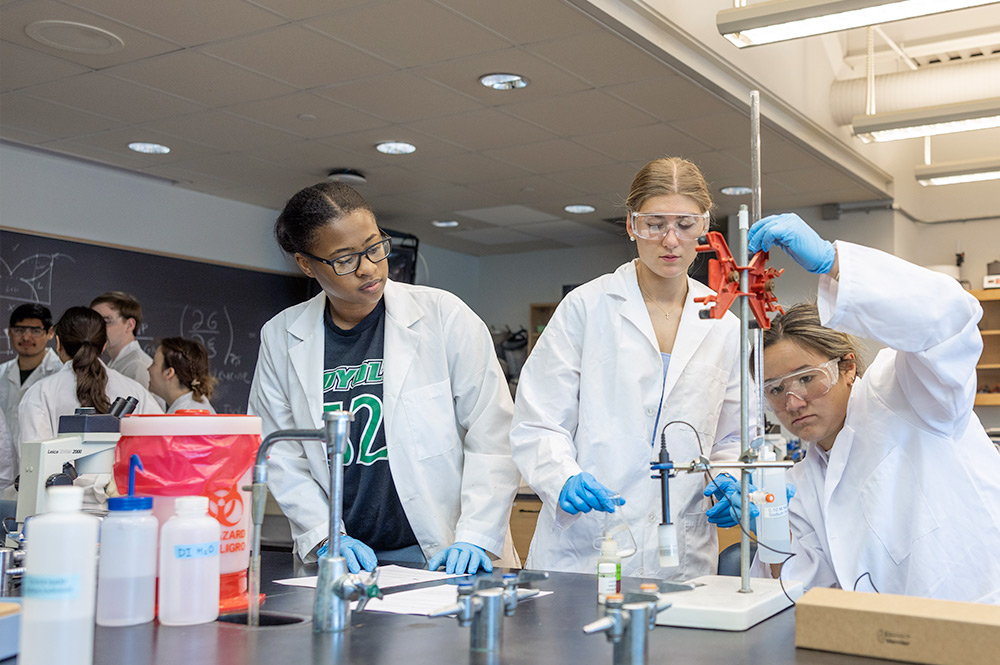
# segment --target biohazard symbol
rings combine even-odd
[[[216,519],[222,525],[231,527],[238,524],[243,515],[243,498],[235,485],[227,489],[220,489],[213,491],[209,497],[209,514]]]

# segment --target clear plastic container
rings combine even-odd
[[[98,519],[80,512],[83,498],[83,488],[71,486],[54,486],[47,490],[47,512],[32,518],[26,546],[25,573],[22,582],[23,609],[21,621],[20,652],[20,665],[91,665],[93,656]]]
[[[109,513],[101,525],[101,548],[98,571],[97,610],[96,623],[103,626],[129,626],[148,622],[154,619],[157,563],[157,539],[159,524],[152,511],[152,497],[115,497],[108,500]]]
[[[616,542],[611,537],[602,541],[601,553],[598,559],[597,600],[598,604],[604,604],[608,595],[621,592],[621,558],[618,554]]]
[[[162,625],[190,625],[214,621],[218,617],[219,607],[220,547],[220,526],[217,520],[208,515],[208,498],[203,496],[177,497],[175,503],[175,513],[162,528],[160,536],[158,618]]]
[[[780,563],[788,558],[790,551],[790,534],[788,508],[785,480],[785,470],[781,468],[765,468],[760,471],[762,500],[757,501],[759,512],[757,519],[758,557],[763,563]],[[776,454],[769,444],[764,444],[760,458],[764,461],[775,461]]]

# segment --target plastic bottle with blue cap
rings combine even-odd
[[[180,626],[211,622],[218,618],[220,597],[220,523],[208,514],[208,498],[204,496],[182,496],[175,499],[175,515],[165,523],[160,533],[158,619],[162,625]]]
[[[96,623],[103,626],[127,626],[145,623],[153,620],[155,612],[158,520],[153,514],[153,497],[134,495],[135,470],[144,471],[138,454],[130,458],[128,492],[126,497],[113,497],[108,500],[108,514],[101,526],[101,543],[98,572],[97,606]]]

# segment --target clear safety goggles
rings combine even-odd
[[[705,232],[709,218],[709,212],[697,214],[687,213],[659,212],[639,212],[629,211],[629,221],[631,229],[637,237],[649,240],[660,240],[672,229],[679,240],[695,240]]]
[[[790,394],[805,402],[821,397],[829,392],[839,379],[839,358],[834,358],[820,365],[803,369],[766,381],[763,385],[763,393],[768,406],[774,411],[785,410],[788,395]]]

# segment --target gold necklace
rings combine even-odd
[[[637,283],[639,287],[642,294],[647,302],[652,302],[665,316],[668,321],[669,321],[671,314],[661,306],[659,304],[656,300],[650,297],[644,290],[640,284],[638,284],[638,278]]]

